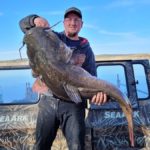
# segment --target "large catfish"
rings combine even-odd
[[[57,35],[50,30],[45,29],[40,27],[34,27],[25,34],[24,41],[27,47],[27,53],[31,67],[35,72],[42,76],[42,78],[45,83],[55,95],[62,99],[74,101],[76,103],[81,102],[82,99],[89,98],[89,99],[98,92],[102,91],[117,101],[122,109],[127,119],[129,131],[129,135],[131,146],[134,146],[133,124],[132,111],[131,106],[127,97],[123,95],[123,93],[116,87],[110,83],[106,81],[95,78],[97,77],[92,76],[86,71],[80,67],[72,64],[73,57],[72,52],[57,36]]]

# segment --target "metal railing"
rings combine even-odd
[[[110,53],[110,55],[106,54],[98,55],[94,56],[96,57],[96,61],[111,61],[115,60],[113,61],[118,60],[139,60],[146,59],[150,60],[150,53],[147,53],[143,54],[118,54],[114,55],[116,54],[111,55]],[[7,68],[9,69],[14,68],[29,68],[29,63],[28,59],[18,59],[14,60],[6,60],[0,61],[0,69]]]

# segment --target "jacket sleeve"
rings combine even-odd
[[[88,46],[88,50],[87,50],[85,62],[83,63],[82,67],[92,75],[95,76],[97,76],[96,66],[94,53],[93,52],[90,46]]]
[[[40,16],[36,15],[37,14],[31,14],[33,15],[29,15],[23,18],[19,21],[19,25],[23,33],[27,33],[25,32],[35,26],[34,23],[34,19]]]

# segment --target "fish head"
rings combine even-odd
[[[64,63],[68,63],[70,60],[72,56],[72,50],[61,40],[59,38],[51,29],[40,27],[34,27],[27,31],[24,37],[24,43],[26,44],[27,48],[27,52],[28,56],[32,55],[32,57],[36,53],[45,52],[43,53],[50,57],[50,58],[53,62],[53,58],[54,59],[58,61],[62,61]]]
[[[45,34],[44,31],[45,28],[41,27],[35,27],[33,28],[32,28],[26,32],[25,36],[24,37],[24,42],[26,45],[28,49],[29,46],[30,50],[32,47],[32,51],[36,52],[37,51],[40,49],[43,44],[42,40],[43,42],[45,39],[43,41],[43,37],[45,37],[44,34]]]
[[[27,31],[24,37],[24,43],[25,43],[27,47],[27,50],[31,51],[28,53],[34,53],[34,54],[38,52],[44,52],[44,53],[52,56],[52,58],[56,58],[60,48],[60,41],[56,34],[54,32],[53,33],[51,29],[43,27],[34,27]]]

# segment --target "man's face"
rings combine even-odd
[[[78,35],[79,32],[82,27],[83,22],[82,22],[81,18],[77,16],[77,15],[73,13],[69,13],[68,15],[64,20],[64,26],[66,35],[70,37],[74,37]]]

